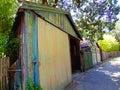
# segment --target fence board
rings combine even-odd
[[[102,59],[105,60],[112,57],[116,57],[120,56],[120,52],[118,51],[114,51],[108,52],[102,51],[102,56],[103,54]]]
[[[0,61],[0,90],[8,90],[8,74],[9,62],[9,58],[7,57],[3,58],[1,58]]]

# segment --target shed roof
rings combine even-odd
[[[79,32],[78,31],[77,27],[75,25],[73,21],[73,20],[69,12],[67,12],[57,8],[51,7],[50,6],[45,6],[38,3],[30,2],[29,1],[24,1],[20,7],[19,9],[22,8],[22,9],[28,9],[33,11],[47,11],[47,12],[57,13],[57,14],[64,14],[67,17],[70,23],[70,22],[75,32],[77,35],[82,40],[82,38]],[[15,22],[16,22],[16,20],[19,21],[19,18],[21,15],[18,15],[19,12],[17,13],[17,16]],[[15,23],[14,23],[13,29],[16,26]],[[34,12],[37,13],[39,15],[39,13],[36,12]],[[44,18],[44,16],[42,16]],[[18,10],[19,11],[19,10]],[[41,15],[40,15],[41,16]],[[18,19],[18,20],[17,19]]]

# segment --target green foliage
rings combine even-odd
[[[14,14],[16,10],[15,11],[16,6],[14,2],[14,0],[0,0],[0,32],[6,32],[6,33],[11,30],[11,27],[13,23],[14,19]]]
[[[87,38],[92,41],[96,41],[103,38],[102,36],[105,32],[107,30],[109,31],[113,29],[117,20],[117,14],[118,14],[120,9],[118,5],[117,7],[117,0],[103,0],[99,1],[95,0],[88,0],[90,1],[85,1],[83,5],[81,5],[80,9],[79,7],[79,12],[77,11],[78,12],[77,15],[75,22],[79,30],[83,37]]]
[[[4,53],[6,45],[5,46],[7,36],[5,35],[1,36],[0,37],[0,57],[4,57]]]
[[[111,31],[110,32],[111,35],[115,36],[115,37],[118,41],[120,44],[120,20],[116,22],[115,29],[114,29]]]
[[[120,45],[118,41],[116,40],[114,36],[107,34],[106,34],[102,37],[105,39],[101,40],[98,40],[98,44],[102,50],[109,52],[110,51],[119,51],[120,49]]]
[[[31,78],[29,78],[26,85],[26,90],[43,90],[40,85],[35,85],[33,79]]]
[[[38,2],[42,4],[55,7],[57,6],[57,8],[62,8],[60,9],[66,10],[72,12],[71,14],[72,14],[74,20],[75,18],[75,22],[78,28],[80,33],[83,37],[87,38],[92,41],[96,41],[100,39],[102,39],[102,35],[106,32],[104,31],[107,27],[107,30],[112,30],[114,28],[115,24],[115,23],[117,20],[116,16],[119,12],[120,8],[117,4],[117,1],[119,0],[31,0],[34,2],[38,3]]]
[[[81,35],[86,38],[92,41],[95,41],[99,39],[102,39],[102,34],[103,36],[104,31],[101,31],[105,28],[105,24],[100,21],[102,20],[93,20],[94,19],[90,18],[91,20],[90,21],[88,20],[84,20],[83,18],[79,18],[81,19],[76,20],[76,24]]]
[[[6,44],[5,50],[5,54],[8,56],[13,60],[17,59],[19,54],[19,42],[20,42],[19,38],[15,37],[12,37],[11,39],[10,37]],[[12,35],[13,35],[13,34],[12,33]]]
[[[11,31],[14,20],[14,14],[16,13],[17,7],[14,0],[0,0],[0,57],[3,57],[7,55],[11,57],[11,56],[13,57],[12,53],[13,55],[13,52],[15,56],[16,55],[18,51],[16,50],[15,50],[18,44],[18,41],[16,37],[10,38],[12,36],[10,36],[12,31]]]

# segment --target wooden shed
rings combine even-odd
[[[16,16],[15,22],[13,28],[17,34],[20,39],[20,54],[19,58],[16,62],[20,63],[21,67],[21,78],[21,84],[23,85],[19,85],[17,86],[22,86],[23,90],[24,90],[27,81],[29,77],[33,78],[35,84],[40,84],[43,89],[46,90],[63,90],[65,86],[69,84],[70,83],[72,78],[72,74],[75,70],[79,70],[81,69],[80,50],[80,40],[82,39],[75,26],[71,17],[69,13],[55,8],[44,6],[31,2],[23,2],[22,6],[19,9]],[[17,75],[16,76],[17,79],[14,80],[18,80]]]

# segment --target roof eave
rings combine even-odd
[[[40,3],[36,3],[27,1],[23,1],[22,6],[21,4],[21,8],[33,10],[37,10],[44,11],[49,11],[55,13],[64,14],[68,14],[68,12],[62,10],[57,8],[47,6],[39,4]]]
[[[71,24],[73,27],[73,28],[75,31],[78,37],[82,40],[83,40],[82,37],[79,32],[72,18],[71,14],[67,14],[68,18],[69,19]]]
[[[73,20],[70,14],[70,13],[67,12],[60,9],[57,9],[52,7],[44,6],[40,4],[34,3],[35,2],[24,1],[23,3],[18,10],[17,14],[17,16],[21,9],[24,10],[25,9],[36,10],[40,11],[38,10],[43,11],[47,11],[55,13],[63,14],[66,15],[70,22],[74,30],[78,37],[82,40],[82,38]],[[13,29],[14,27],[15,26],[16,26],[14,21],[14,24]],[[16,18],[17,18],[17,17],[16,16]],[[15,19],[15,21],[16,21],[16,20]]]

